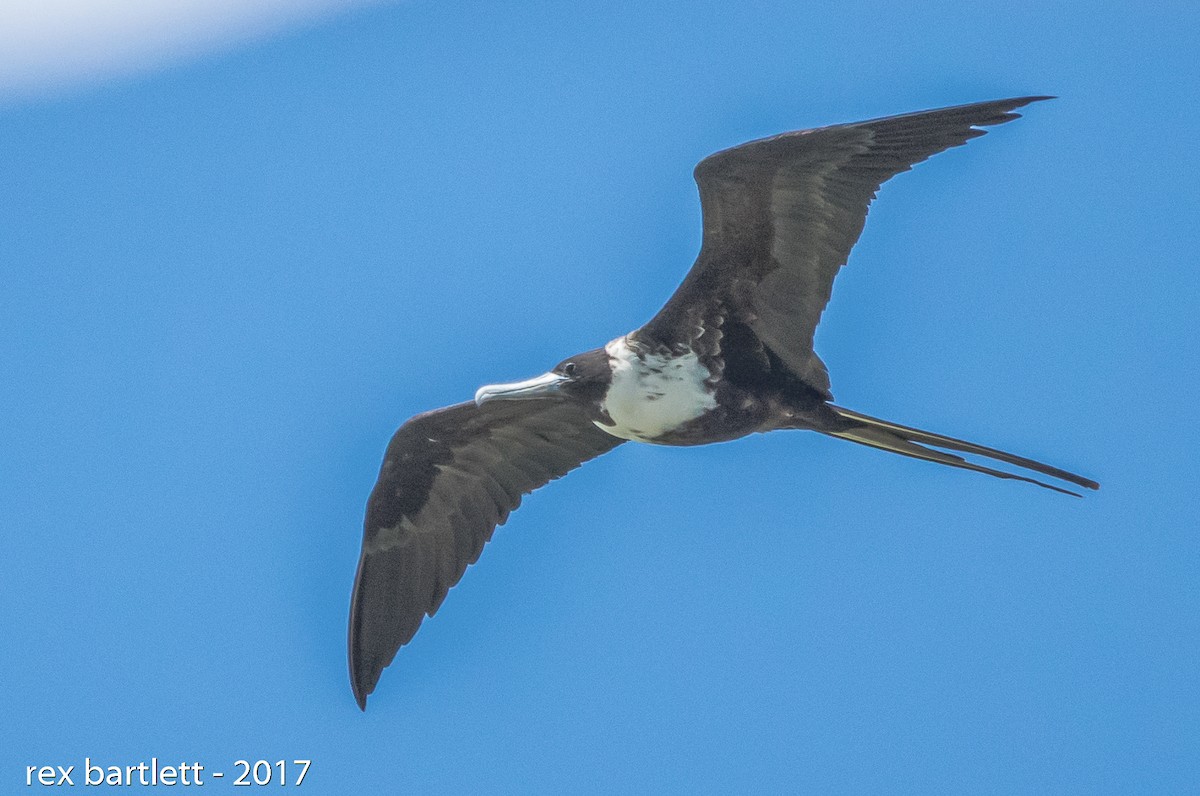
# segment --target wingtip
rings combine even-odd
[[[1024,96],[1018,96],[995,100],[990,102],[974,103],[976,104],[1009,104],[1015,108],[1020,107],[1037,102],[1058,99],[1056,95],[1028,95]]]
[[[987,123],[981,126],[988,126],[1014,120],[1022,117],[1022,111],[1028,106],[1038,102],[1057,99],[1054,95],[1034,95],[1030,96],[1014,97],[990,102],[978,103],[978,105],[989,105],[1001,111],[999,118],[995,121]]]
[[[989,109],[996,114],[993,118],[973,123],[974,128],[981,131],[986,127],[1005,123],[1022,117],[1021,110],[1034,103],[1058,98],[1054,95],[1030,95],[977,102],[937,109],[928,112],[946,111],[951,112],[967,110],[971,111]]]
[[[1013,113],[1017,116],[1022,115],[1014,112],[1018,109],[1023,109],[1033,104],[1058,99],[1058,97],[1053,95],[1039,95],[1021,98],[1010,113]]]
[[[369,672],[360,670],[352,667],[350,681],[354,698],[360,710],[365,712],[368,698],[373,691],[378,680],[378,672],[373,678]]]
[[[357,677],[352,676],[351,681],[352,691],[356,702],[360,710],[365,712],[368,698],[371,690],[364,685]]]
[[[359,657],[355,652],[352,642],[349,660],[350,666],[350,684],[354,698],[361,711],[365,712],[368,697],[374,688],[374,684],[359,667]]]

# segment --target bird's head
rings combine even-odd
[[[490,401],[557,398],[597,404],[602,400],[611,381],[612,371],[608,355],[604,349],[597,348],[565,359],[545,374],[525,381],[487,385],[478,389],[475,395],[475,404],[480,405]]]

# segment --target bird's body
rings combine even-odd
[[[974,463],[946,450],[984,457],[1094,490],[1096,482],[1023,457],[863,415],[833,404],[826,368],[812,348],[813,335],[837,274],[862,230],[869,204],[883,181],[938,152],[983,134],[980,128],[1017,118],[1013,110],[1044,97],[1027,97],[950,108],[780,135],[713,154],[695,168],[703,208],[704,236],[699,258],[677,291],[649,324],[572,358],[533,380],[481,387],[474,401],[419,415],[401,426],[388,448],[367,512],[362,550],[352,601],[349,641],[352,686],[361,708],[400,646],[409,641],[426,615],[432,615],[492,534],[527,493],[626,441],[682,446],[701,445],[778,429],[808,429],[908,456],[1073,493],[1030,477]]]
[[[654,444],[688,446],[732,440],[752,433],[790,426],[808,413],[819,412],[824,403],[821,397],[801,383],[773,377],[766,356],[759,362],[731,345],[732,338],[725,339],[726,346],[700,354],[690,348],[671,349],[646,345],[633,333],[611,341],[604,349],[612,375],[595,424],[604,431],[622,439]]]
[[[600,428],[622,439],[645,442],[669,444],[678,431],[710,414],[717,406],[711,372],[693,351],[685,350],[674,354],[645,352],[624,336],[609,343],[604,349],[612,371],[611,380],[599,410],[606,418],[602,421],[595,421]]]

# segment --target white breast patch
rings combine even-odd
[[[601,407],[614,422],[615,426],[596,424],[609,434],[628,440],[650,441],[698,417],[716,406],[715,397],[706,383],[711,374],[700,362],[696,354],[690,351],[669,357],[649,355],[642,358],[628,345],[625,336],[609,342],[605,347],[612,369],[612,380]]]

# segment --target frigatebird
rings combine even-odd
[[[1029,483],[1073,495],[1079,493],[1023,475],[978,464],[948,451],[982,457],[1088,489],[1099,488],[1094,480],[1003,451],[875,418],[835,405],[825,365],[813,350],[813,336],[836,277],[863,229],[869,205],[883,182],[933,155],[984,134],[984,129],[1020,117],[1013,110],[1049,97],[1032,96],[979,103],[781,134],[720,151],[700,161],[694,172],[702,204],[703,236],[699,257],[675,293],[647,324],[600,347],[568,358],[543,375],[525,381],[481,386],[474,400],[420,414],[403,424],[392,438],[367,507],[361,555],[353,591],[349,630],[349,663],[353,692],[361,709],[400,647],[409,642],[426,615],[431,616],[524,495],[627,441],[680,446],[701,445],[779,429],[806,429],[919,459]]]

